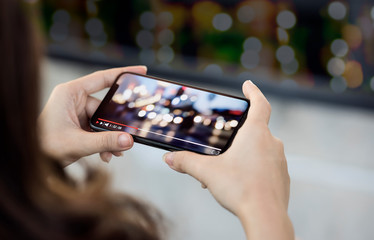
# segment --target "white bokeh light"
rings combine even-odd
[[[252,50],[256,52],[257,52],[261,51],[262,47],[262,43],[261,42],[258,38],[254,37],[249,37],[244,41],[243,46],[244,50]]]
[[[158,20],[162,26],[167,27],[168,27],[173,23],[174,19],[173,14],[171,12],[165,11],[163,12],[161,12],[158,17]]]
[[[220,31],[225,31],[231,28],[233,22],[231,16],[225,13],[218,13],[220,14],[216,14],[213,19],[212,22],[214,28]]]
[[[160,62],[165,63],[170,63],[174,58],[174,51],[171,47],[167,46],[163,46],[158,50],[157,54],[157,58]]]
[[[347,13],[347,9],[345,5],[341,2],[337,1],[333,1],[335,2],[330,3],[328,7],[328,13],[330,16],[332,18],[336,20],[340,20],[344,19]]]
[[[154,13],[149,11],[145,12],[143,12],[140,16],[140,23],[142,27],[149,30],[154,28],[156,24],[156,17]]]
[[[136,37],[136,43],[142,48],[149,48],[153,45],[154,41],[154,37],[152,33],[150,31],[146,30],[143,30],[139,31]]]
[[[288,10],[283,10],[285,11],[281,11],[277,16],[276,20],[278,25],[283,28],[286,29],[290,29],[295,26],[296,22],[296,17],[294,13]]]
[[[248,69],[252,69],[258,66],[260,58],[257,52],[252,50],[246,50],[241,56],[241,63],[244,67]]]
[[[169,29],[163,29],[163,30],[159,32],[158,37],[158,42],[162,45],[171,45],[173,43],[174,39],[174,32]]]
[[[70,15],[66,10],[60,9],[61,10],[57,10],[53,15],[53,21],[56,22],[67,24],[70,22]]]
[[[85,27],[86,32],[91,36],[97,36],[101,35],[104,31],[104,27],[102,21],[100,19],[96,18],[91,18],[86,22]]]
[[[295,59],[293,59],[290,63],[286,64],[281,63],[281,68],[283,72],[289,75],[295,74],[298,71],[299,67],[299,62]]]
[[[279,47],[276,52],[276,57],[279,62],[283,64],[287,64],[291,62],[295,57],[295,53],[293,49],[289,46],[286,45]]]
[[[347,54],[349,49],[348,45],[345,40],[341,39],[335,39],[332,43],[330,47],[331,52],[336,56],[339,57],[343,57]]]
[[[335,77],[330,80],[330,88],[331,88],[333,92],[338,93],[342,93],[346,90],[347,86],[346,80],[343,77],[339,76],[337,77]]]
[[[370,86],[373,91],[374,91],[374,76],[373,76],[370,81]]]
[[[339,76],[343,74],[345,70],[345,64],[343,60],[339,58],[335,57],[329,60],[327,65],[327,69],[330,75],[335,76]]]
[[[221,67],[219,65],[215,64],[208,64],[210,65],[206,66],[203,72],[208,75],[212,75],[219,76],[223,75],[223,71]]]
[[[277,36],[279,41],[287,43],[289,40],[289,36],[287,32],[287,31],[280,27],[278,27],[277,30]]]

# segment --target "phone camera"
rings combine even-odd
[[[216,150],[211,150],[211,154],[214,155],[219,155],[220,153],[220,151]]]

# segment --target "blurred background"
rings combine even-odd
[[[70,0],[25,0],[40,7],[40,20],[46,40],[47,48],[43,71],[43,104],[54,86],[99,69],[125,65],[144,64],[148,66],[150,74],[223,92],[241,96],[241,85],[245,79],[252,79],[263,91],[272,105],[273,111],[270,127],[274,135],[282,139],[285,144],[292,184],[289,212],[294,224],[297,237],[301,239],[372,239],[374,232],[374,167],[374,2],[367,0],[356,1],[350,0],[329,1],[275,0],[230,0],[208,1],[186,0],[182,1],[168,0],[107,1],[91,0],[74,1]],[[244,234],[237,219],[218,205],[206,190],[201,189],[198,183],[190,177],[172,172],[160,159],[164,151],[137,144],[123,157],[114,160],[109,164],[102,164],[95,155],[81,161],[107,169],[113,176],[113,189],[129,192],[152,203],[161,209],[167,219],[171,239],[244,239]],[[74,164],[67,169],[77,178],[82,174],[79,164]],[[96,95],[101,98],[105,95],[104,91]]]

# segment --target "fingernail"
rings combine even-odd
[[[103,157],[104,159],[103,158],[104,162],[109,163],[110,162],[112,158],[112,154],[110,153],[105,153]]]
[[[252,84],[254,83],[250,80],[247,80],[245,81],[251,84]]]
[[[128,135],[126,134],[121,134],[118,138],[118,143],[121,148],[125,148],[129,146],[130,144],[130,139]]]
[[[171,152],[164,154],[163,159],[171,168],[173,166],[173,162],[174,152]]]

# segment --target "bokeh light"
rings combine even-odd
[[[259,54],[255,51],[251,50],[247,50],[242,54],[240,59],[241,63],[244,67],[248,69],[252,69],[258,66],[260,59]]]
[[[347,86],[347,84],[345,78],[341,76],[336,76],[338,77],[333,77],[330,81],[330,88],[331,88],[333,92],[338,93],[342,93],[346,90]]]
[[[210,65],[206,66],[203,72],[206,74],[211,75],[217,76],[221,76],[223,75],[223,71],[221,67],[217,64],[208,64]]]
[[[217,14],[221,12],[221,8],[219,4],[214,2],[208,1],[202,1],[200,2],[196,2],[192,7],[192,15],[196,25],[199,28],[207,29],[211,29],[212,25],[213,17]]]
[[[335,2],[331,2],[328,7],[328,13],[330,16],[332,18],[336,20],[340,20],[344,19],[347,13],[347,9],[345,5],[341,2],[337,1],[333,1]]]
[[[374,6],[373,6],[370,13],[372,19],[374,20]]]
[[[237,12],[237,16],[239,21],[243,23],[250,23],[255,17],[255,12],[251,6],[245,5],[241,7],[240,7]]]
[[[147,115],[148,119],[155,119],[157,115],[157,113],[155,112],[151,112]]]
[[[70,15],[66,10],[60,9],[61,10],[57,10],[53,15],[53,21],[56,22],[62,23],[64,24],[68,24],[70,21]]]
[[[295,74],[298,71],[299,67],[299,62],[295,59],[294,59],[289,63],[285,64],[283,63],[281,64],[281,68],[283,72],[289,75]]]
[[[287,64],[291,62],[295,57],[295,53],[293,49],[289,46],[285,45],[280,47],[276,50],[276,57],[279,62],[283,64]]]
[[[162,46],[157,52],[157,58],[160,62],[165,63],[170,63],[174,58],[174,51],[171,47],[167,46]]]
[[[363,73],[361,64],[359,62],[352,60],[353,61],[348,61],[346,64],[345,70],[343,75],[345,78],[347,82],[347,86],[350,88],[356,88],[362,85],[363,81]]]
[[[145,116],[147,112],[144,110],[142,110],[138,112],[138,116],[140,117],[144,117]]]
[[[287,31],[280,27],[278,27],[277,30],[277,37],[279,42],[285,44],[287,44],[289,41],[289,36],[287,32]]]
[[[213,19],[212,22],[214,28],[220,31],[226,31],[231,28],[233,22],[231,16],[225,13],[218,13],[220,14],[216,14]]]
[[[162,27],[169,27],[173,22],[174,18],[172,13],[168,11],[164,11],[159,14],[158,19],[159,22]]]
[[[339,76],[343,74],[345,70],[345,64],[343,60],[339,58],[335,57],[334,57],[330,59],[327,64],[327,69],[330,75],[335,76]]]
[[[277,24],[281,27],[285,29],[290,29],[294,27],[296,23],[296,17],[294,13],[288,10],[284,10],[279,13],[276,18]]]
[[[92,37],[93,36],[97,36],[101,35],[104,31],[104,27],[102,21],[100,19],[96,18],[91,18],[86,22],[85,27],[86,32]]]
[[[339,57],[343,57],[347,54],[349,49],[348,45],[345,40],[341,39],[335,39],[332,43],[330,47],[331,52],[336,56]]]
[[[179,124],[182,123],[183,119],[182,117],[178,116],[179,117],[175,117],[173,121],[175,124]]]
[[[351,49],[355,49],[357,48],[361,45],[362,41],[362,33],[359,27],[356,27],[358,26],[348,24],[343,27],[342,32],[343,38],[347,43]]]
[[[50,29],[50,33],[49,31],[50,36],[54,41],[58,42],[62,42],[66,40],[68,36],[69,29],[67,24],[65,24],[57,22],[58,23],[54,23]]]
[[[262,44],[260,40],[258,38],[254,37],[250,37],[246,39],[243,44],[243,49],[246,50],[252,50],[256,52],[260,52],[262,48]]]
[[[373,76],[370,81],[370,86],[373,91],[374,91],[374,76]]]
[[[154,37],[152,33],[148,30],[140,30],[137,35],[136,38],[136,43],[137,43],[139,47],[144,48],[149,48],[153,45],[154,41]]]
[[[149,11],[145,11],[147,12],[143,12],[140,16],[140,23],[143,28],[149,30],[153,29],[156,25],[156,17],[154,13]]]
[[[174,39],[174,32],[169,29],[162,29],[158,34],[158,38],[157,36],[158,42],[162,45],[169,45],[173,43]]]
[[[50,37],[56,42],[61,42],[65,41],[68,37],[69,31],[69,24],[71,19],[70,15],[66,10],[60,9],[54,13],[52,17],[53,23],[49,31]]]
[[[93,15],[96,15],[98,13],[98,9],[96,5],[94,0],[87,0],[86,4],[87,12]]]

